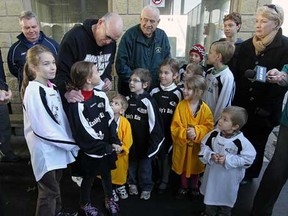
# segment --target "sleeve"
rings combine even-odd
[[[170,46],[170,44],[167,36],[165,32],[164,31],[165,37],[165,42],[166,40],[165,45],[166,45],[165,48],[164,59],[166,59],[170,57],[171,57]]]
[[[79,46],[76,42],[76,41],[73,35],[74,34],[68,33],[63,39],[59,48],[59,50],[57,58],[57,72],[55,80],[54,79],[55,83],[59,89],[60,93],[63,99],[63,96],[66,91],[66,84],[71,80],[70,75],[70,70],[74,62],[76,62],[78,58],[77,49]]]
[[[64,127],[64,121],[61,124],[54,120],[48,112],[41,100],[39,92],[35,91],[26,91],[25,96],[23,103],[24,111],[27,118],[30,122],[25,122],[32,128],[32,132],[46,143],[52,145],[59,147],[59,148],[71,151],[78,147],[75,142],[71,135],[67,132],[67,128]],[[42,124],[45,123],[45,126]],[[41,113],[41,115],[38,114]],[[32,89],[35,90],[37,89]]]
[[[12,53],[14,53],[13,50],[15,49],[13,45],[9,50],[8,53],[7,58],[7,62],[10,73],[17,78],[18,78],[18,72],[23,70],[21,69],[23,68],[21,68],[16,64],[13,63],[14,54]]]
[[[122,134],[118,137],[123,137],[121,139],[122,144],[123,154],[128,155],[129,153],[130,147],[131,147],[133,142],[131,126],[128,120],[123,117],[122,116],[120,123],[120,125],[119,130],[121,127],[121,131],[117,131],[121,133]]]
[[[246,169],[250,167],[254,160],[256,156],[256,152],[252,144],[245,138],[241,140],[240,140],[242,145],[242,149],[239,155],[238,153],[237,155],[229,153],[226,155],[225,166],[226,169],[231,169],[241,167],[239,168],[244,168]]]
[[[149,138],[149,142],[148,157],[150,158],[156,155],[160,148],[164,140],[164,132],[162,120],[159,111],[159,109],[155,101],[151,100],[153,98],[147,99],[149,98],[144,98],[143,101],[147,108],[149,121],[149,130],[150,134]]]
[[[221,76],[222,88],[220,91],[219,95],[215,109],[214,114],[214,119],[216,123],[220,118],[223,111],[225,107],[230,106],[235,92],[235,83],[234,78],[231,71],[230,72],[232,76],[228,75],[224,76]]]
[[[214,125],[214,120],[212,112],[209,107],[205,104],[202,104],[202,109],[203,109],[200,122],[202,123],[198,125],[195,125],[194,127],[196,135],[195,139],[194,140],[195,143],[201,143],[201,141],[205,135],[213,129]]]
[[[179,107],[183,104],[178,104],[174,112],[173,118],[171,124],[171,134],[174,146],[175,145],[186,146],[189,141],[187,138],[187,129],[185,125],[183,124],[181,116],[181,107]]]
[[[128,82],[130,75],[132,71],[132,65],[131,65],[133,49],[133,38],[130,38],[128,32],[126,32],[123,36],[119,44],[118,48],[118,52],[117,54],[115,68],[116,66],[116,71],[120,79]]]
[[[210,146],[207,145],[207,141],[210,140],[209,143],[211,140],[211,145],[212,147],[212,143],[216,137],[212,136],[212,132],[216,131],[214,130],[205,135],[201,142],[201,148],[199,153],[198,154],[199,159],[202,163],[206,164],[210,164],[211,165],[215,163],[215,162],[211,160],[211,155],[216,153],[210,148]]]

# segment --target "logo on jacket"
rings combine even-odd
[[[102,102],[100,103],[99,103],[97,107],[100,108],[104,108],[105,106],[103,102]]]
[[[156,47],[155,50],[156,53],[161,53],[162,51],[162,47]]]
[[[137,111],[143,114],[147,114],[147,110],[142,108],[137,108]]]
[[[95,64],[100,75],[101,76],[104,72],[109,64],[109,60],[111,55],[110,53],[106,54],[102,54],[102,52],[101,51],[99,55],[86,54],[86,56],[84,60],[85,61],[91,62]]]

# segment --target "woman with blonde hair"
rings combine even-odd
[[[255,161],[250,168],[246,170],[246,177],[242,183],[246,183],[259,176],[262,167],[265,147],[269,136],[275,126],[279,125],[279,121],[281,113],[283,99],[287,89],[278,85],[273,84],[266,82],[259,82],[245,77],[245,71],[250,70],[258,70],[259,66],[266,67],[267,71],[273,68],[281,70],[284,64],[288,64],[288,38],[282,35],[281,25],[283,24],[284,11],[279,5],[267,4],[258,8],[256,13],[255,32],[253,37],[243,42],[240,48],[238,57],[235,77],[236,81],[236,92],[233,104],[244,107],[248,111],[249,117],[247,124],[242,129],[243,133],[251,142],[256,150],[257,154]]]

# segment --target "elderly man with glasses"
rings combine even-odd
[[[144,68],[149,70],[152,76],[152,84],[150,90],[154,87],[159,84],[158,72],[160,64],[167,58],[170,57],[170,45],[166,33],[161,29],[157,28],[160,21],[160,13],[158,8],[153,6],[147,5],[142,10],[140,19],[140,23],[134,26],[127,30],[121,39],[118,50],[116,61],[116,71],[118,75],[118,92],[126,96],[130,93],[128,81],[130,77],[132,71],[137,68]]]

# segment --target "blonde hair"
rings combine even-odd
[[[245,108],[244,108],[237,106],[228,106],[230,107],[226,107],[223,111],[223,113],[226,113],[230,115],[231,123],[232,121],[233,126],[238,125],[239,125],[239,128],[236,130],[238,131],[245,125],[248,119],[248,114]]]
[[[25,92],[27,85],[28,87],[29,81],[30,81],[34,80],[36,77],[35,71],[31,70],[31,65],[38,66],[40,62],[40,54],[45,53],[49,53],[54,56],[52,52],[46,47],[42,45],[38,44],[29,49],[28,49],[26,57],[26,62],[23,69],[23,79],[21,89],[20,91],[21,97],[22,100],[24,97]]]
[[[234,54],[235,48],[234,44],[228,41],[217,41],[213,43],[212,43],[211,47],[213,46],[215,49],[216,53],[221,54],[222,58],[222,63],[225,64],[232,58]]]
[[[266,4],[258,8],[256,14],[260,14],[264,17],[272,21],[274,21],[278,23],[277,28],[279,29],[282,25],[284,21],[284,12],[282,7],[278,5],[274,4]]]
[[[121,100],[120,101],[121,105],[124,110],[124,111],[128,108],[128,104],[129,105],[127,100],[125,96],[120,94],[115,95],[112,99],[112,100],[115,99]]]
[[[186,71],[188,71],[188,70],[194,73],[194,75],[199,75],[203,76],[203,69],[201,65],[196,63],[189,63],[186,67]]]
[[[207,87],[204,76],[198,75],[194,75],[191,77],[187,77],[189,78],[185,79],[185,84],[183,85],[186,85],[188,89],[189,89],[193,90],[194,94],[194,96],[199,96],[197,97],[202,98],[203,94]]]

